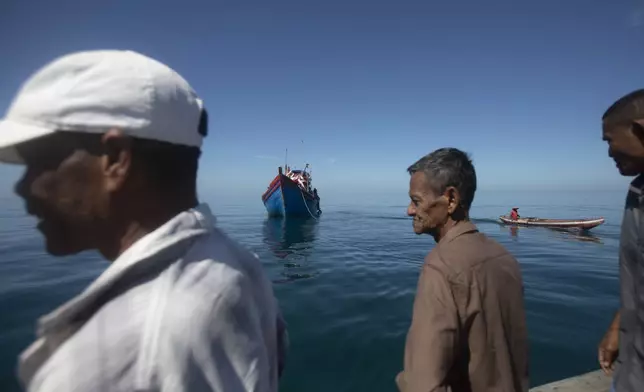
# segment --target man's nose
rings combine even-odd
[[[408,206],[407,211],[407,215],[410,216],[414,216],[415,214],[415,209],[412,205]]]
[[[20,179],[19,179],[14,186],[14,193],[19,196],[23,198],[25,197],[25,188],[26,190],[25,184],[24,177]]]
[[[17,182],[14,186],[14,191],[19,197],[26,198],[28,195],[30,186],[33,178],[30,174],[30,170],[25,170],[25,172]]]

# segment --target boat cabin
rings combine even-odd
[[[286,176],[298,184],[300,187],[308,192],[312,192],[311,184],[312,180],[310,175],[306,170],[292,170],[288,166],[285,175]]]

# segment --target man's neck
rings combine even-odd
[[[110,259],[112,261],[119,257],[123,253],[138,241],[145,236],[160,227],[160,225],[156,227],[146,227],[138,222],[131,222],[126,228],[117,245],[114,247],[115,251]]]
[[[195,199],[188,202],[178,203],[171,205],[161,206],[153,202],[146,206],[138,209],[138,213],[132,210],[130,214],[125,214],[120,224],[114,225],[113,236],[107,236],[114,239],[107,242],[99,249],[101,254],[108,260],[113,261],[143,237],[156,230],[180,213],[197,206],[199,202]]]
[[[435,242],[439,243],[441,239],[445,238],[448,232],[455,228],[458,225],[464,222],[469,221],[469,217],[465,216],[462,219],[456,220],[451,217],[449,217],[447,222],[442,226],[434,236]]]

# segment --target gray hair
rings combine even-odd
[[[423,157],[409,167],[407,170],[411,176],[417,172],[422,172],[431,180],[434,192],[439,195],[443,193],[448,187],[452,186],[458,190],[461,200],[461,206],[468,211],[473,201],[477,185],[475,169],[469,156],[461,150],[454,148],[441,148]]]

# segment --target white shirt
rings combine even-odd
[[[277,392],[279,373],[286,343],[284,326],[271,286],[257,257],[239,245],[214,226],[214,219],[207,205],[203,204],[196,208],[183,212],[153,232],[140,239],[116,260],[82,293],[38,321],[38,340],[20,355],[18,376],[25,387],[31,392],[65,391],[256,391]]]

